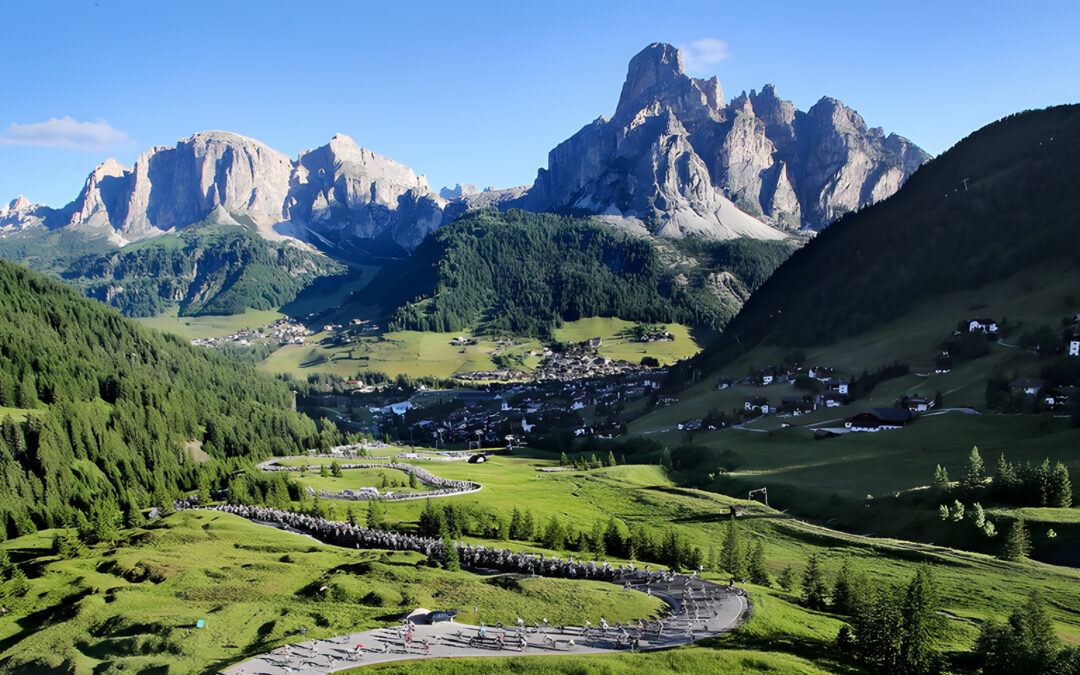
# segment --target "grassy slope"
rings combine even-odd
[[[500,347],[491,336],[477,336],[478,344],[464,347],[452,346],[449,341],[458,336],[474,337],[469,331],[447,333],[400,331],[360,339],[357,344],[331,347],[317,344],[326,334],[321,333],[309,338],[315,344],[283,346],[259,365],[259,369],[271,373],[290,373],[297,377],[304,377],[310,373],[324,372],[343,377],[353,377],[359,372],[383,372],[391,376],[402,374],[417,377],[426,375],[444,378],[463,372],[495,369],[492,354],[503,353],[516,360],[521,368],[531,370],[539,364],[539,357],[527,355],[529,351],[542,349],[537,339],[515,338],[513,347]],[[634,324],[618,319],[595,317],[566,323],[556,331],[556,339],[580,341],[598,335],[605,339],[599,354],[613,358],[639,362],[644,355],[652,356],[667,364],[692,356],[700,349],[685,326],[671,323],[668,328],[677,338],[671,342],[631,343],[619,334]]]
[[[299,628],[307,627],[309,637],[322,637],[394,623],[406,609],[418,607],[482,607],[478,620],[509,620],[517,612],[566,622],[615,617],[625,620],[655,613],[659,601],[639,593],[626,593],[608,583],[525,578],[504,588],[488,578],[415,566],[417,554],[396,553],[378,563],[381,553],[335,548],[223,514],[195,512],[173,515],[156,526],[131,532],[131,542],[114,553],[99,549],[83,560],[57,561],[48,554],[49,532],[4,543],[16,560],[33,555],[32,615],[0,617],[0,672],[39,672],[44,665],[78,673],[130,671],[169,665],[169,672],[207,672],[286,642],[299,641]],[[208,622],[203,630],[193,628],[199,618]]]
[[[283,317],[280,312],[272,310],[260,310],[248,309],[241,314],[218,316],[178,317],[178,308],[174,306],[167,312],[154,317],[135,318],[139,323],[149,328],[175,333],[187,339],[218,337],[233,334],[241,330],[255,328],[269,324]]]
[[[378,563],[379,553],[335,549],[221,514],[191,513],[172,516],[148,532],[134,531],[132,546],[74,561],[56,561],[47,556],[48,536],[39,535],[5,543],[18,561],[32,555],[33,604],[36,614],[0,618],[0,670],[39,658],[55,666],[66,661],[77,672],[88,672],[106,660],[99,673],[169,663],[179,672],[206,671],[297,639],[296,630],[306,625],[310,636],[323,636],[394,622],[406,606],[481,606],[481,619],[490,622],[541,613],[554,620],[580,621],[583,616],[629,617],[648,612],[639,599],[593,584],[570,585],[563,580],[524,580],[518,590],[508,591],[475,576],[413,567],[414,554],[392,554],[393,564]],[[1030,562],[1017,564],[943,548],[843,534],[801,522],[754,502],[741,502],[747,510],[740,526],[751,538],[764,538],[769,567],[774,574],[790,563],[800,570],[810,553],[821,553],[826,570],[835,571],[845,558],[880,581],[903,583],[918,563],[930,565],[941,586],[946,610],[958,616],[946,649],[968,649],[977,630],[975,621],[1009,612],[1033,588],[1048,596],[1059,632],[1069,640],[1080,641],[1080,571]],[[484,491],[454,500],[475,501],[507,512],[515,505],[528,505],[540,519],[553,512],[565,514],[579,527],[612,517],[677,529],[704,549],[721,541],[731,498],[675,486],[654,466],[622,466],[583,472],[540,473],[551,461],[515,455],[480,465],[422,463],[446,477],[469,477],[485,483]],[[716,671],[843,672],[856,670],[827,648],[841,624],[836,616],[799,609],[788,593],[752,587],[757,610],[751,625],[731,637],[653,655],[509,659],[499,664],[509,672],[635,672]],[[419,672],[469,672],[491,666],[487,660],[409,664]],[[423,502],[387,505],[390,520],[415,521]],[[328,584],[330,599],[316,600],[319,586]],[[199,618],[209,621],[204,631],[189,628]],[[403,672],[401,664],[384,670]]]

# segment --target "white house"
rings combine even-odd
[[[1073,335],[1069,342],[1068,349],[1068,354],[1071,356],[1080,356],[1080,335]]]

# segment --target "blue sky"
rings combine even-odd
[[[552,147],[598,116],[613,113],[630,58],[652,41],[663,41],[687,48],[689,73],[696,76],[718,75],[727,98],[769,82],[803,111],[826,94],[858,110],[869,124],[906,136],[935,155],[983,124],[1018,110],[1080,101],[1080,42],[1073,33],[1080,22],[1080,3],[1035,1],[925,3],[799,2],[433,3],[117,0],[30,1],[5,3],[5,84],[0,99],[0,201],[19,195],[58,206],[75,197],[91,168],[112,155],[128,166],[149,146],[169,145],[202,129],[224,129],[256,138],[292,157],[340,133],[427,176],[434,190],[457,181],[502,187],[530,183]]]

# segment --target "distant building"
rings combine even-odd
[[[759,412],[762,414],[768,414],[770,411],[770,404],[768,398],[749,396],[744,399],[744,410]]]
[[[874,432],[885,430],[902,428],[912,420],[912,412],[906,408],[870,408],[845,421],[845,427],[854,432]]]
[[[733,378],[725,377],[720,377],[717,383],[717,390],[723,390],[733,386],[734,382]]]
[[[958,332],[963,333],[983,333],[989,335],[997,335],[999,326],[996,321],[986,318],[978,318],[974,319],[964,319],[959,322],[958,327]]]
[[[950,373],[953,362],[951,356],[947,353],[943,353],[935,359],[935,373],[939,374]]]
[[[935,404],[934,399],[929,397],[916,395],[910,396],[904,398],[902,403],[904,407],[913,412],[924,412],[933,408]]]
[[[1014,393],[1021,393],[1027,395],[1036,395],[1048,384],[1045,380],[1034,378],[1020,378],[1009,383],[1010,390]]]

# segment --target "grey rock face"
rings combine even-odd
[[[274,239],[282,238],[280,233],[329,244],[355,244],[355,240],[383,238],[406,249],[414,248],[428,232],[442,224],[447,201],[432,192],[422,176],[418,177],[407,167],[357,146],[349,137],[337,135],[325,146],[302,153],[296,162],[260,142],[229,132],[207,131],[180,141],[175,147],[155,147],[139,156],[133,167],[125,167],[112,158],[93,170],[78,197],[61,210],[33,204],[20,197],[0,210],[0,233],[35,226],[105,230],[117,245],[143,239],[209,219],[236,225],[239,218],[255,225],[261,235]]]
[[[807,113],[798,112],[791,103],[778,98],[773,85],[733,98],[727,105],[717,79],[703,80],[685,76],[679,51],[670,45],[654,43],[633,58],[613,118],[601,117],[553,149],[524,202],[530,210],[567,210],[643,220],[654,232],[670,236],[696,235],[717,238],[737,236],[776,237],[783,230],[820,229],[843,213],[891,195],[929,156],[904,138],[867,128],[860,115],[832,99],[824,98]]]

